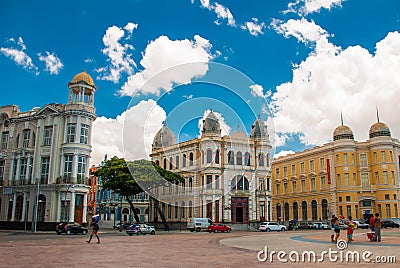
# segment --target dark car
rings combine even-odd
[[[399,224],[394,222],[395,221],[389,220],[382,220],[381,222],[382,228],[389,228],[387,227],[395,228],[399,228]]]
[[[314,224],[310,222],[299,222],[298,225],[298,229],[315,229]]]
[[[68,235],[73,234],[80,234],[85,235],[89,232],[88,231],[87,227],[75,222],[71,223],[65,222],[63,222],[58,224],[56,229],[57,235],[64,233]]]
[[[113,228],[120,231],[121,233],[124,229],[125,230],[134,223],[130,222],[123,222],[125,223],[120,222],[113,226]]]
[[[224,232],[231,232],[231,227],[225,224],[221,223],[215,223],[213,224],[208,226],[208,232],[210,233],[215,232],[213,233]]]

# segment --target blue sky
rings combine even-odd
[[[52,1],[5,1],[0,2],[0,75],[2,83],[0,105],[17,104],[22,112],[51,102],[66,103],[68,95],[67,83],[84,68],[93,77],[98,88],[95,98],[98,119],[94,125],[93,146],[93,163],[98,162],[105,153],[121,155],[130,143],[125,139],[140,140],[147,148],[154,133],[165,119],[180,141],[198,136],[198,123],[210,107],[218,114],[229,132],[238,129],[248,132],[258,114],[267,122],[278,152],[295,151],[330,141],[334,128],[340,124],[340,113],[343,112],[344,122],[353,129],[357,141],[367,139],[368,129],[376,120],[376,106],[382,121],[388,124],[394,137],[400,137],[400,126],[396,115],[400,113],[400,108],[396,101],[400,92],[400,79],[398,75],[400,64],[400,2],[396,0],[373,1],[369,0],[294,0],[290,1],[264,0],[234,1],[230,0],[122,1],[69,1],[56,4]],[[137,122],[133,125],[125,124],[124,117],[130,111]],[[146,152],[132,150],[131,158],[145,157]],[[238,73],[229,73],[233,67]],[[122,139],[122,128],[126,133]]]

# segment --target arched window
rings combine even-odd
[[[234,165],[234,153],[231,151],[229,151],[228,154],[228,164],[230,165]]]
[[[163,163],[163,168],[166,169],[167,167],[167,162],[166,158],[164,158]]]
[[[212,151],[213,150],[209,149],[207,151],[207,163],[212,163]]]
[[[182,166],[183,168],[186,167],[186,161],[187,157],[186,154],[183,154],[182,161]]]
[[[156,160],[156,165],[159,166],[160,166],[160,161],[158,160]]]
[[[14,220],[18,222],[21,221],[22,217],[23,198],[22,194],[21,196],[20,194],[17,198],[16,203],[16,208]]]
[[[234,190],[245,190],[245,191],[249,190],[249,183],[247,178],[243,176],[238,175],[234,177],[231,182],[231,189]]]
[[[323,199],[321,203],[322,207],[322,219],[328,219],[328,201],[325,199]]]
[[[278,223],[281,219],[281,205],[279,202],[276,206],[276,212]]]
[[[168,217],[168,218],[172,218],[172,210],[171,203],[168,203],[168,215],[167,213]]]
[[[262,153],[260,153],[258,157],[259,162],[259,166],[264,166],[264,154]]]
[[[183,200],[181,203],[180,214],[180,218],[185,218],[185,203]]]
[[[177,155],[176,158],[176,168],[179,169],[179,162],[180,158],[179,160],[179,155]]]
[[[289,205],[290,204],[286,203],[284,205],[284,216],[285,216],[284,218],[284,222],[289,220]]]
[[[193,214],[193,206],[192,208],[193,205],[191,199],[189,202],[189,206],[188,211],[189,209],[188,213],[188,217],[191,218]]]
[[[218,164],[220,163],[219,158],[219,156],[220,152],[217,148],[215,158],[215,163]]]
[[[240,151],[236,153],[236,165],[243,165],[242,157],[242,153]]]
[[[316,200],[312,200],[311,204],[312,210],[312,220],[317,220],[318,218],[317,206],[317,202]]]
[[[247,151],[244,155],[244,162],[246,163],[243,163],[247,166],[250,166],[250,155]]]
[[[189,186],[189,191],[192,191],[193,186],[193,182],[192,177],[189,177],[189,182],[188,180]]]
[[[293,204],[293,219],[298,220],[298,204],[299,203],[295,202]]]
[[[178,203],[176,200],[174,208],[174,218],[178,218]]]
[[[266,166],[269,167],[270,165],[270,157],[269,152],[266,157]]]
[[[302,204],[302,220],[306,221],[307,220],[308,220],[307,206],[307,202],[305,201],[303,201]]]
[[[189,157],[189,166],[193,166],[194,157],[193,156],[193,152],[190,152]]]
[[[173,168],[173,159],[171,156],[169,159],[169,170],[172,170]]]

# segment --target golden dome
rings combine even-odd
[[[378,122],[374,124],[370,127],[369,133],[369,137],[372,138],[380,136],[386,136],[390,137],[391,136],[389,127],[384,123],[380,122]]]
[[[83,81],[87,83],[89,85],[94,86],[94,82],[92,78],[89,74],[87,74],[85,70],[83,72],[79,73],[72,79],[71,83],[77,83],[81,81]]]
[[[348,126],[342,125],[340,126],[339,126],[334,130],[333,137],[334,141],[342,139],[354,139],[354,136],[352,131]]]

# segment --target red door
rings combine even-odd
[[[232,197],[231,199],[232,219],[232,223],[235,224],[248,224],[249,215],[248,208],[248,198],[246,197]]]

